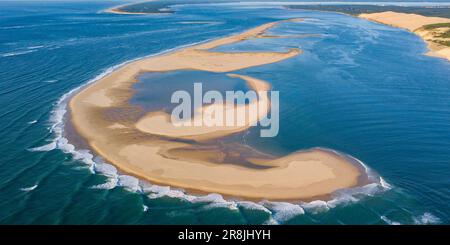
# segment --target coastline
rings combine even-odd
[[[135,12],[129,12],[120,10],[118,7],[112,7],[114,8],[110,8],[103,11],[106,13],[118,14],[129,15],[140,15],[153,14],[151,13]]]
[[[226,37],[157,56],[131,62],[88,86],[71,98],[69,104],[72,122],[75,129],[99,155],[123,171],[154,183],[189,189],[254,199],[287,200],[305,200],[320,196],[328,195],[339,189],[355,187],[362,184],[359,180],[363,173],[351,162],[339,155],[318,149],[298,152],[276,159],[269,159],[254,157],[248,160],[256,164],[268,166],[266,170],[257,170],[237,165],[205,161],[201,156],[205,154],[214,155],[223,153],[223,149],[205,149],[198,145],[169,141],[164,137],[144,132],[138,129],[135,124],[143,115],[142,111],[129,105],[128,100],[132,95],[131,86],[137,81],[136,77],[143,72],[162,71],[171,71],[185,69],[192,69],[217,72],[230,72],[249,67],[277,62],[301,54],[300,50],[291,50],[285,53],[268,52],[250,53],[221,53],[207,51],[215,47],[257,37],[281,21],[262,25],[240,34]],[[189,149],[199,153],[186,159],[174,158],[172,151]],[[285,21],[299,21],[297,18]]]
[[[133,5],[139,4],[139,1],[134,3],[130,3],[119,5],[114,6],[107,9],[103,10],[104,13],[108,13],[124,15],[138,15],[163,14],[167,14],[171,12],[135,12],[125,11],[121,10],[121,8]],[[140,3],[147,3],[152,1],[150,0],[141,2]]]
[[[450,23],[450,19],[446,18],[438,17],[429,17],[416,14],[410,14],[389,11],[385,12],[381,12],[368,14],[361,14],[357,16],[365,19],[375,22],[407,30],[414,33],[423,39],[427,44],[429,50],[426,55],[442,58],[450,61],[450,47],[432,41],[433,33],[425,29],[424,26],[432,24]]]
[[[122,7],[130,5],[128,4],[124,4],[126,5],[122,5],[116,6],[103,10],[104,13],[118,14],[125,15],[140,15],[157,14],[162,14],[160,13],[153,13],[137,12],[133,12],[123,11],[119,9]]]

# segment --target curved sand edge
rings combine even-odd
[[[137,13],[131,12],[129,12],[120,10],[120,8],[128,6],[137,3],[127,3],[129,4],[124,4],[118,5],[108,8],[102,11],[105,13],[119,14],[123,14],[127,15],[128,14],[132,15],[137,14],[149,14],[147,13],[143,13],[135,12]]]
[[[433,34],[432,31],[427,30],[423,27],[426,25],[444,23],[450,23],[450,19],[446,18],[438,17],[429,17],[416,14],[399,13],[397,12],[387,11],[385,12],[374,13],[368,14],[360,14],[359,17],[362,18],[379,23],[399,28],[405,29],[412,32],[416,34],[424,40],[427,44],[429,51],[427,55],[438,57],[446,59],[450,61],[450,47],[437,43],[432,41]]]
[[[260,92],[259,97],[245,105],[238,105],[223,103],[216,103],[198,108],[198,112],[189,122],[191,126],[176,126],[171,122],[169,114],[163,111],[151,112],[140,119],[135,125],[138,130],[149,134],[182,139],[190,139],[200,141],[223,137],[232,134],[246,130],[264,118],[268,113],[270,109],[270,100],[266,92],[270,90],[271,85],[264,81],[247,76],[232,74],[227,74],[227,76],[242,79],[246,81],[249,88],[258,93]],[[220,111],[225,115],[233,112],[242,113],[245,117],[240,120],[234,119],[236,126],[216,125],[213,120],[212,111]],[[203,123],[207,123],[212,126],[202,127],[194,126]],[[186,121],[179,121],[180,124]],[[198,116],[203,114],[203,118]]]
[[[217,145],[206,145],[173,141],[163,137],[141,131],[134,125],[143,116],[140,108],[132,106],[128,102],[133,93],[131,87],[140,73],[153,71],[157,72],[190,69],[218,72],[229,72],[249,67],[277,62],[301,54],[300,50],[294,49],[284,53],[270,52],[246,53],[230,53],[208,52],[211,48],[257,37],[281,21],[265,24],[242,33],[165,54],[136,61],[126,65],[99,80],[72,97],[69,103],[72,124],[76,130],[98,154],[123,171],[158,184],[168,185],[197,191],[218,193],[226,195],[255,199],[286,200],[302,200],[326,196],[339,189],[353,187],[359,185],[363,171],[346,157],[327,151],[316,149],[294,153],[278,158],[256,153],[241,145],[236,145],[230,149],[224,149]],[[241,164],[244,162],[262,167],[256,168]],[[299,21],[298,18],[286,21]]]
[[[103,11],[104,13],[108,13],[124,15],[146,15],[165,14],[170,14],[170,12],[133,12],[121,10],[121,8],[128,6],[137,4],[142,3],[146,3],[151,1],[143,1],[141,2],[129,3],[125,4],[117,5],[104,10]]]

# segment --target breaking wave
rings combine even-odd
[[[15,56],[22,55],[30,53],[37,51],[37,49],[30,49],[28,50],[18,51],[6,53],[0,55],[0,57],[11,57]]]
[[[51,142],[51,143],[44,145],[28,149],[30,150],[28,151],[37,152],[42,151],[42,152],[46,151],[50,151],[55,149],[56,147],[56,142]]]
[[[401,223],[396,221],[394,221],[390,219],[385,216],[381,216],[380,218],[385,222],[390,225],[401,225]]]
[[[414,224],[420,225],[437,224],[441,223],[441,221],[439,218],[428,212],[425,212],[424,214],[413,218],[414,222]]]
[[[28,192],[33,190],[37,188],[38,187],[37,183],[36,185],[32,185],[34,186],[20,188],[21,191]]]

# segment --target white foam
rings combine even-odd
[[[37,147],[35,147],[27,150],[34,152],[41,152],[54,150],[56,147],[56,142],[51,142],[51,143]]]
[[[399,222],[393,221],[388,218],[385,216],[381,216],[380,218],[388,224],[391,225],[401,225],[401,223]]]
[[[34,186],[20,188],[21,192],[22,191],[28,192],[33,190],[37,188],[38,187],[37,183],[36,185],[32,185]]]
[[[204,196],[199,196],[192,200],[193,203],[199,203],[206,202],[204,203],[219,202],[226,202],[223,197],[222,195],[216,193],[212,193]]]
[[[391,185],[388,183],[380,176],[379,178],[380,184],[384,189],[388,190],[392,189],[392,185]]]
[[[38,46],[33,46],[27,47],[25,48],[31,50],[35,49],[39,49],[44,47],[46,46],[40,45],[36,45]]]
[[[147,193],[149,198],[151,199],[155,199],[164,197],[177,198],[182,200],[191,201],[197,197],[190,195],[189,195],[185,193],[181,190],[173,190],[168,186],[161,186],[146,184],[142,184],[141,182],[141,185],[145,185],[142,187],[142,192]]]
[[[187,195],[183,192],[179,190],[170,190],[166,192],[156,192],[148,195],[149,198],[152,199],[156,199],[164,197],[177,198],[181,200],[192,201],[195,197],[188,195]]]
[[[266,225],[279,225],[279,223],[271,216],[270,218],[266,220],[263,224]]]
[[[147,212],[149,208],[148,206],[144,205],[142,205],[143,211],[143,212]]]
[[[108,190],[113,189],[117,186],[117,182],[118,182],[116,178],[108,178],[108,181],[104,183],[96,185],[89,187],[92,189],[104,189]]]
[[[42,82],[46,83],[54,83],[59,81],[57,80],[47,80]]]
[[[148,192],[155,193],[166,193],[170,191],[170,187],[168,186],[161,186],[153,185],[150,185],[143,187],[143,192],[148,193]]]
[[[423,213],[425,214],[413,218],[414,224],[422,225],[431,224],[437,224],[441,223],[441,220],[439,218],[428,212]]]
[[[32,120],[34,121],[29,121],[28,124],[34,124],[38,121],[36,120]]]
[[[237,203],[233,201],[228,201],[224,199],[222,195],[216,193],[213,193],[202,196],[197,196],[190,200],[190,202],[195,203],[207,203],[203,208],[207,209],[218,208],[227,208],[231,210],[238,210]]]
[[[237,204],[238,206],[243,208],[246,209],[262,211],[267,213],[272,214],[272,212],[268,209],[262,205],[260,204],[249,201],[238,201]]]
[[[116,177],[118,176],[116,167],[112,165],[104,163],[96,163],[94,169],[95,171],[104,175],[108,177],[118,178]]]
[[[326,202],[328,207],[330,208],[334,208],[338,206],[346,205],[357,202],[358,201],[365,197],[370,196],[374,196],[375,194],[383,192],[385,190],[377,183],[372,183],[364,186],[351,188],[347,189],[343,189],[339,190],[332,194],[333,198],[332,200]]]
[[[327,202],[320,200],[316,200],[308,203],[302,203],[301,206],[303,209],[310,213],[316,214],[321,212],[325,212],[329,210],[330,209],[328,206]]]
[[[302,215],[305,213],[303,209],[303,208],[298,205],[286,202],[276,202],[265,201],[261,202],[261,204],[268,209],[272,211],[273,215],[272,216],[274,220],[278,223],[283,223],[297,216]]]
[[[334,208],[338,206],[341,206],[350,204],[358,201],[359,199],[356,198],[350,195],[343,195],[326,202],[329,208]]]
[[[84,170],[89,169],[89,166],[76,166],[70,169],[77,170]]]
[[[5,29],[3,30],[8,29],[19,29],[24,28],[27,26],[20,25],[18,26],[12,26],[0,27],[0,29]]]
[[[201,207],[204,209],[211,209],[220,208],[224,208],[232,210],[238,210],[237,204],[234,202],[213,202]]]
[[[32,49],[28,50],[18,51],[6,53],[0,55],[0,57],[11,57],[15,56],[22,55],[30,53],[37,51],[37,49]]]
[[[136,178],[132,176],[126,175],[119,175],[118,178],[118,185],[123,187],[128,190],[134,192],[141,192],[142,190],[139,184],[139,180]]]
[[[111,189],[115,188],[118,184],[119,180],[117,172],[117,170],[114,166],[102,162],[98,162],[94,164],[93,163],[92,167],[94,171],[92,172],[96,172],[101,174],[107,177],[107,182],[93,186],[90,188],[97,189]]]

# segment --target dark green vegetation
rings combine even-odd
[[[367,5],[285,5],[289,9],[297,9],[312,10],[327,11],[340,12],[353,15],[358,15],[364,13],[371,13],[389,11],[420,14],[420,15],[450,18],[450,7],[423,7],[401,6],[389,6]]]
[[[435,24],[425,25],[423,28],[426,30],[433,30],[437,28],[450,28],[450,23],[437,23],[439,24]],[[444,32],[433,36],[435,37],[440,38],[450,38],[450,29]],[[450,47],[450,40],[432,40],[435,42]]]
[[[414,13],[429,16],[434,16],[450,18],[450,7],[422,7],[400,6],[388,6],[366,5],[319,5],[286,5],[285,7],[292,9],[318,10],[323,11],[329,11],[347,13],[347,14],[356,15],[363,13],[370,13],[386,11],[392,11],[408,13]],[[232,2],[239,2],[239,0],[159,0],[155,1],[132,4],[117,8],[122,11],[133,13],[173,13],[174,11],[171,6],[179,4],[202,4],[209,3]]]
[[[438,28],[442,28],[446,27],[450,28],[450,23],[437,23],[439,24],[434,24],[426,25],[423,27],[427,30]]]
[[[136,13],[173,13],[166,1],[162,2],[163,1],[156,1],[154,2],[149,2],[133,4],[120,7],[118,9],[125,12]]]
[[[424,26],[424,29],[428,30],[432,30],[438,28],[450,28],[450,23],[440,23],[438,24],[432,24]],[[436,36],[436,37],[445,38],[450,38],[450,30],[448,30],[443,33]],[[447,42],[448,44],[448,41]]]
[[[358,15],[364,13],[374,13],[379,12],[390,11],[406,13],[411,13],[418,14],[426,16],[439,17],[450,18],[450,7],[423,7],[401,6],[388,6],[366,5],[287,5],[286,8],[290,9],[326,11],[339,12],[348,14],[353,15]],[[429,30],[446,27],[450,28],[450,23],[441,23],[437,24],[433,24],[424,26],[424,29]],[[450,38],[450,30],[447,30],[446,32],[438,34],[433,37],[437,38]],[[433,42],[441,44],[441,45],[450,46],[450,40],[437,40],[433,40]]]
[[[450,47],[450,41],[435,41],[438,42],[440,44]]]

